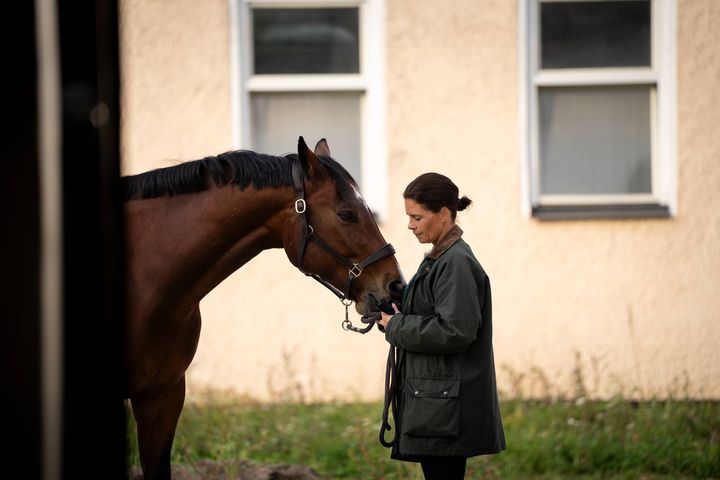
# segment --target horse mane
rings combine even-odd
[[[158,198],[156,197],[190,194],[208,190],[213,186],[219,187],[233,184],[239,186],[242,191],[251,185],[257,189],[292,186],[292,163],[298,159],[298,154],[290,154],[282,156],[274,156],[246,150],[237,150],[182,163],[175,166],[160,168],[136,175],[121,177],[124,200]],[[343,166],[330,157],[317,156],[321,163],[327,170],[335,183],[339,194],[346,201],[351,201],[354,197],[354,189],[358,189],[356,182]]]

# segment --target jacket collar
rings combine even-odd
[[[434,260],[438,258],[464,234],[462,230],[457,224],[451,228],[441,240],[436,244],[434,246],[431,251],[427,254],[427,258]]]

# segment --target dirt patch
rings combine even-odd
[[[260,465],[245,461],[223,462],[204,460],[191,465],[172,465],[172,480],[328,480],[309,467],[301,465]],[[140,467],[131,469],[128,476],[129,480],[142,480],[142,475]]]

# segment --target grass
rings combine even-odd
[[[720,404],[716,402],[672,401],[637,402],[620,399],[607,401],[502,401],[502,411],[508,446],[507,450],[498,455],[472,458],[468,463],[467,478],[643,478],[647,479],[684,478],[720,478]],[[375,403],[260,404],[256,402],[211,399],[203,403],[187,403],[179,423],[173,450],[173,464],[189,465],[202,460],[235,461],[241,459],[270,464],[304,464],[331,479],[422,479],[418,465],[389,460],[389,450],[379,445],[377,437],[382,404]],[[128,423],[129,465],[138,465],[134,426],[131,418]]]

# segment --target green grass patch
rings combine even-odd
[[[502,411],[508,446],[507,450],[498,455],[472,458],[468,463],[467,478],[720,478],[720,404],[712,402],[672,401],[634,402],[615,398],[611,401],[569,402],[503,401]],[[336,479],[405,479],[422,478],[418,465],[390,460],[389,451],[380,445],[377,438],[382,405],[378,403],[259,404],[225,399],[186,404],[177,429],[172,460],[174,464],[188,465],[203,460],[227,461],[248,460],[259,463],[307,465],[326,477]],[[128,418],[129,465],[138,465],[134,422]]]

